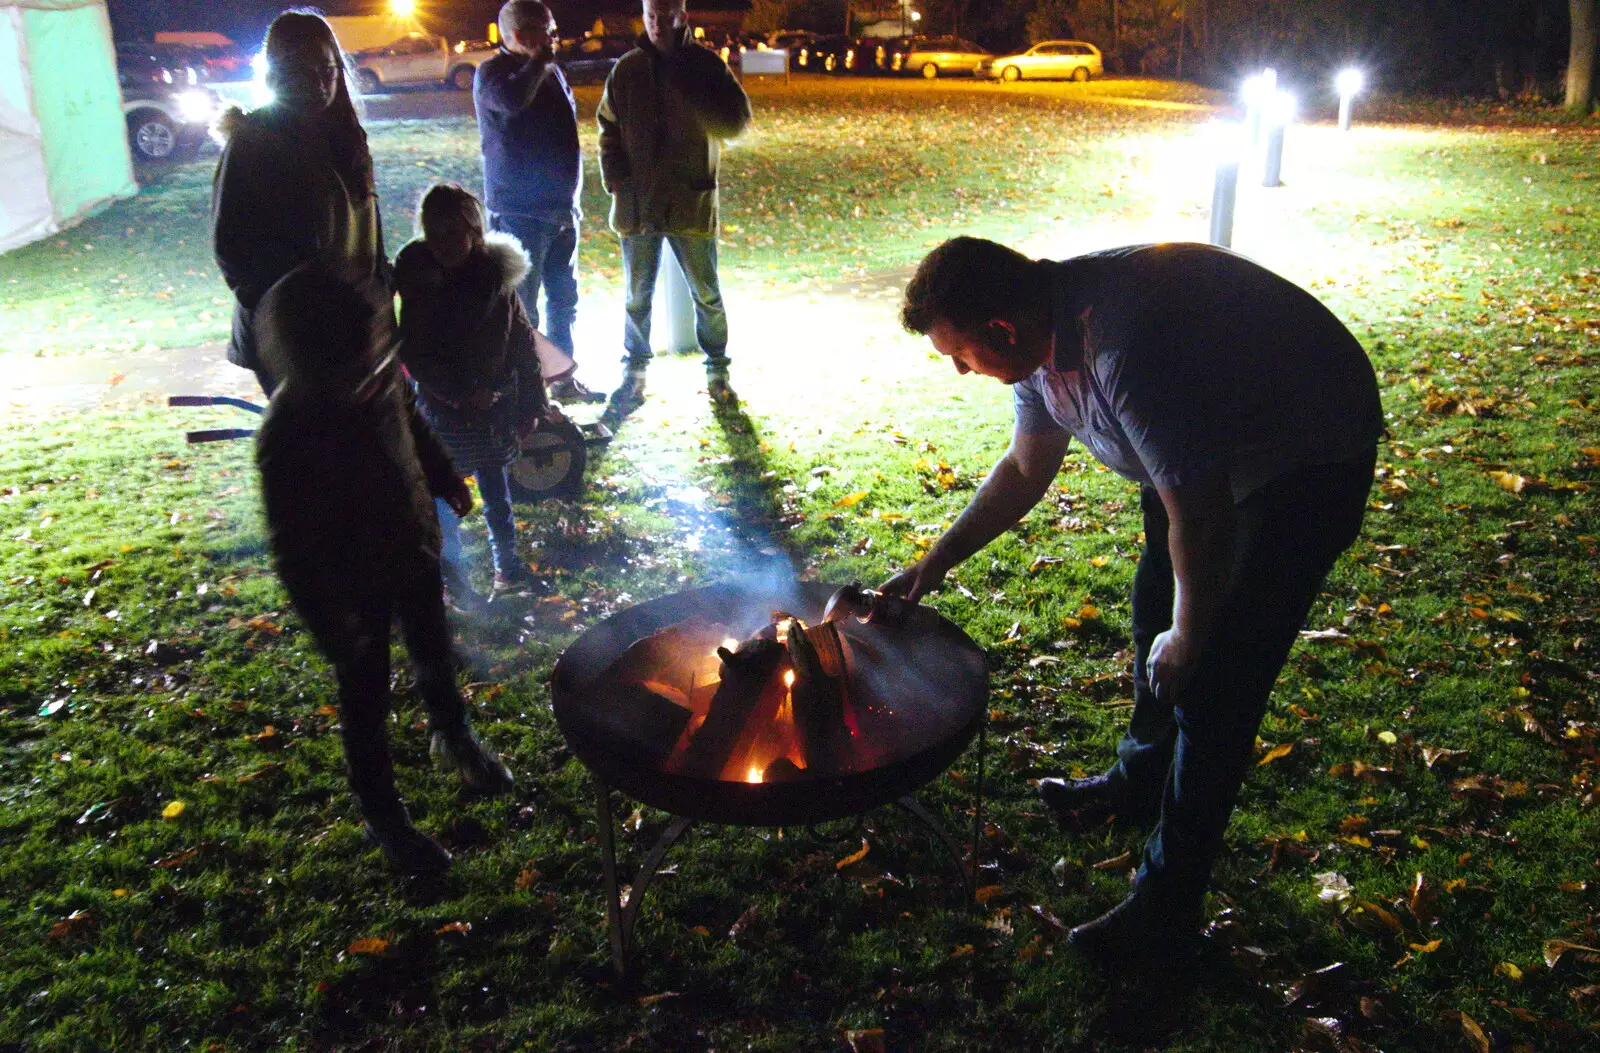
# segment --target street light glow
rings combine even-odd
[[[416,14],[416,0],[389,0],[389,7],[394,16],[401,19],[410,19]]]
[[[1338,73],[1335,81],[1337,90],[1341,97],[1349,97],[1361,91],[1364,85],[1364,76],[1361,70],[1353,68],[1348,68]]]
[[[1259,74],[1249,77],[1243,82],[1242,93],[1248,107],[1258,111],[1264,109],[1270,102],[1277,89],[1277,72],[1271,67],[1265,69]]]

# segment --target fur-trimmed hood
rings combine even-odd
[[[515,291],[531,269],[531,259],[521,243],[511,234],[500,231],[490,231],[485,234],[482,249],[475,260],[470,258],[465,265],[474,276],[481,274],[492,277],[500,290]],[[432,284],[444,281],[445,272],[432,255],[420,234],[402,248],[395,261],[395,283],[402,290],[413,283]],[[474,277],[474,284],[484,279]]]

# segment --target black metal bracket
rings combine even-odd
[[[171,395],[166,402],[169,407],[191,407],[224,405],[246,410],[259,415],[265,412],[263,407],[249,400],[228,396],[190,395]],[[255,429],[239,428],[193,430],[186,432],[186,441],[190,444],[196,444],[245,438],[255,434]]]

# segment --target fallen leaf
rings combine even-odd
[[[347,952],[354,955],[381,955],[386,953],[390,942],[386,939],[375,937],[356,939],[348,945]]]
[[[757,915],[757,907],[751,906],[742,913],[730,927],[728,934],[729,939],[735,939],[753,923]]]
[[[1426,767],[1431,770],[1437,768],[1442,772],[1452,770],[1466,760],[1470,751],[1463,750],[1439,748],[1423,746],[1420,751]]]
[[[1065,937],[1071,929],[1047,909],[1039,905],[1029,905],[1029,913],[1041,930],[1044,935],[1052,939]]]
[[[970,956],[975,953],[973,944],[962,944],[954,948],[951,954],[951,958],[956,958]]]
[[[862,501],[869,495],[867,491],[859,491],[843,496],[834,502],[835,506],[840,507],[852,507],[858,504]]]
[[[1572,951],[1600,954],[1600,948],[1592,947],[1561,939],[1546,940],[1543,945],[1542,952],[1547,967],[1554,969],[1565,952]]]
[[[462,921],[453,921],[442,926],[435,930],[435,935],[457,934],[465,935],[471,932],[472,926],[470,922]]]
[[[170,869],[176,868],[199,854],[199,848],[191,848],[171,855],[153,863],[157,868]]]
[[[637,1000],[639,1005],[643,1007],[648,1007],[670,998],[679,997],[681,993],[673,991],[668,991],[659,993],[641,996]]]
[[[174,800],[164,807],[161,814],[164,820],[174,820],[182,816],[186,808],[185,802],[180,800]]]
[[[1513,962],[1503,961],[1496,965],[1494,971],[1497,975],[1501,975],[1515,983],[1521,983],[1524,977],[1523,970]]]
[[[1321,902],[1340,906],[1348,904],[1352,898],[1352,889],[1348,879],[1334,871],[1313,875],[1313,882],[1318,890],[1318,898]]]
[[[1415,876],[1407,897],[1407,908],[1420,925],[1424,927],[1431,925],[1437,916],[1437,892],[1423,873],[1418,872]]]
[[[1460,1015],[1460,1024],[1462,1031],[1477,1053],[1491,1053],[1491,1045],[1483,1030],[1473,1018],[1463,1011]]]
[[[881,1028],[846,1030],[845,1037],[852,1053],[885,1053],[886,1049],[885,1038],[885,1031]]]
[[[1127,851],[1113,857],[1091,864],[1091,869],[1099,871],[1116,871],[1130,868],[1134,864],[1136,857],[1132,851]]]
[[[1290,754],[1294,747],[1294,742],[1273,745],[1258,761],[1258,766],[1265,765]]]
[[[979,904],[986,905],[992,900],[1005,894],[1006,890],[1002,884],[984,886],[976,890],[974,897]]]
[[[836,870],[842,870],[847,867],[859,862],[866,857],[870,849],[868,842],[864,839],[860,850],[836,862]]]
[[[49,939],[66,939],[94,929],[99,923],[84,910],[76,910],[67,917],[58,921],[52,925],[48,932]]]
[[[1443,938],[1437,938],[1425,943],[1411,943],[1407,945],[1410,949],[1419,953],[1433,953],[1439,949],[1443,942]]]

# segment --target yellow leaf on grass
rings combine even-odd
[[[1443,942],[1443,938],[1437,938],[1424,943],[1412,943],[1407,945],[1410,949],[1419,953],[1433,953],[1439,949]]]
[[[1460,1023],[1462,1031],[1469,1041],[1476,1053],[1491,1053],[1491,1045],[1487,1037],[1478,1023],[1463,1011],[1460,1015]]]
[[[951,957],[955,958],[973,955],[975,953],[973,944],[963,944],[957,946],[952,952]]]
[[[453,921],[442,926],[435,930],[435,935],[457,934],[464,935],[471,932],[472,926],[470,922],[462,921]]]
[[[186,803],[180,800],[176,800],[171,802],[162,809],[162,818],[166,820],[173,820],[182,816],[186,808]]]
[[[1275,744],[1258,760],[1258,765],[1265,765],[1290,754],[1294,747],[1294,742]]]
[[[1110,563],[1110,559],[1105,556],[1096,556],[1088,559],[1089,564],[1097,568],[1102,568],[1106,566]]]
[[[868,495],[868,491],[859,491],[847,495],[840,498],[834,502],[835,506],[840,507],[852,507],[864,500]]]
[[[390,942],[386,939],[375,937],[356,939],[347,948],[348,953],[355,955],[380,955],[386,953]]]
[[[1002,885],[995,884],[984,886],[976,890],[975,898],[979,904],[987,904],[991,900],[1004,894],[1006,890]]]
[[[1505,977],[1515,983],[1520,983],[1524,976],[1523,970],[1514,963],[1504,960],[1496,965],[1494,972]]]
[[[867,841],[864,839],[860,850],[840,860],[836,864],[836,869],[843,869],[864,859],[868,854],[870,847]]]

